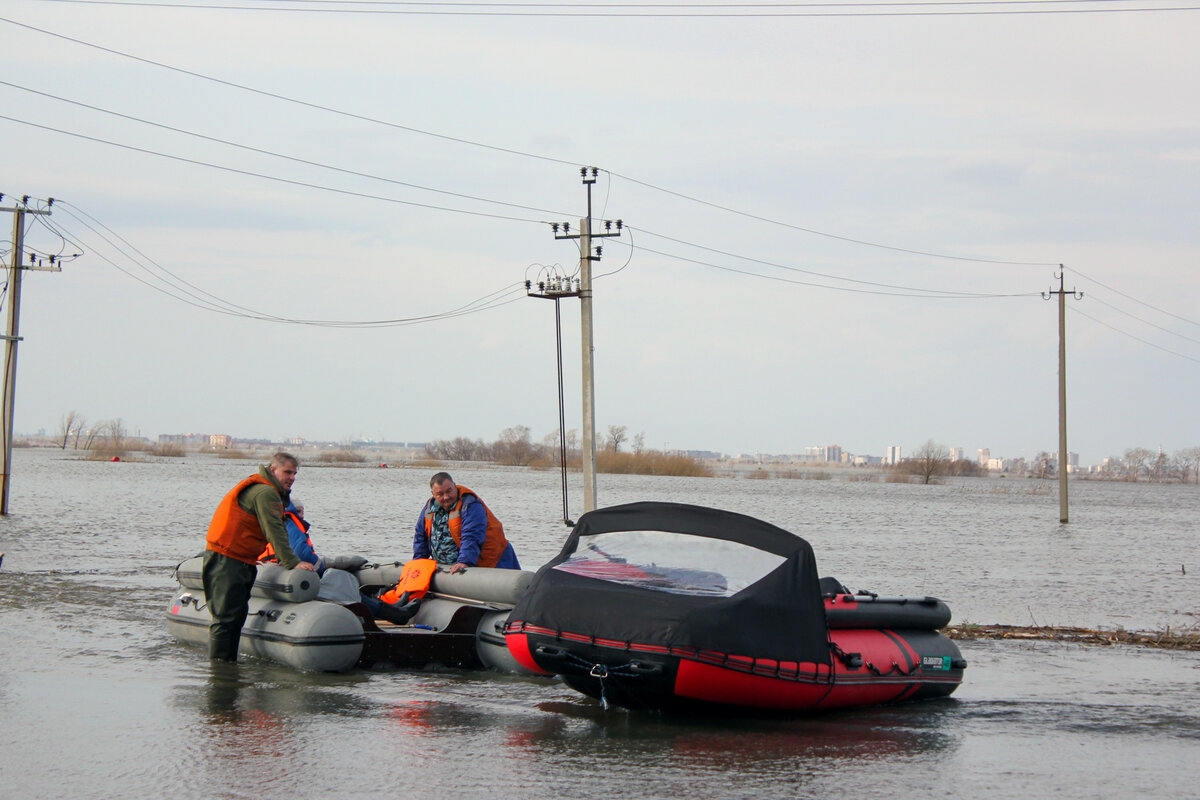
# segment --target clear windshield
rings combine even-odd
[[[729,597],[758,581],[784,562],[784,557],[762,551],[744,544],[683,533],[659,531],[620,531],[581,536],[577,551],[555,569],[592,578],[677,594]]]

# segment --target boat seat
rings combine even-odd
[[[820,593],[824,596],[839,594],[851,594],[850,590],[848,589],[835,578],[827,576],[819,579],[819,583]]]

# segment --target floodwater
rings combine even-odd
[[[963,685],[950,700],[788,719],[681,718],[607,709],[551,680],[449,670],[307,674],[248,658],[231,669],[214,669],[198,648],[173,642],[164,627],[174,564],[202,550],[204,530],[220,496],[255,465],[202,457],[147,463],[78,462],[71,452],[16,450],[8,515],[0,526],[0,798],[303,798],[324,797],[721,798],[803,797],[1194,798],[1200,781],[1200,653],[1018,641],[959,642],[969,664]],[[936,595],[949,602],[957,622],[1194,629],[1200,620],[1197,487],[1072,482],[1071,524],[1059,525],[1056,483],[981,478],[928,487],[861,481],[650,478],[601,475],[598,496],[603,505],[653,498],[711,505],[762,517],[811,541],[822,573],[885,595]],[[302,466],[295,493],[305,501],[319,552],[361,554],[380,561],[406,557],[430,470]],[[455,470],[456,479],[480,492],[502,519],[526,568],[536,568],[556,552],[564,537],[559,473],[477,468]]]

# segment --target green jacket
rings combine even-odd
[[[280,565],[288,570],[296,567],[300,560],[291,548],[287,531],[283,519],[283,509],[290,500],[290,492],[283,489],[270,471],[266,466],[260,466],[258,474],[270,482],[266,484],[254,484],[242,492],[238,498],[238,505],[245,511],[256,515],[262,532],[274,550]]]

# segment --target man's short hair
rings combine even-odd
[[[453,479],[449,473],[443,471],[434,474],[430,481],[430,486],[431,490],[435,486],[447,482],[454,483]]]
[[[277,451],[272,457],[269,468],[280,467],[287,465],[295,467],[299,467],[299,462],[298,458],[291,454],[283,451]]]

